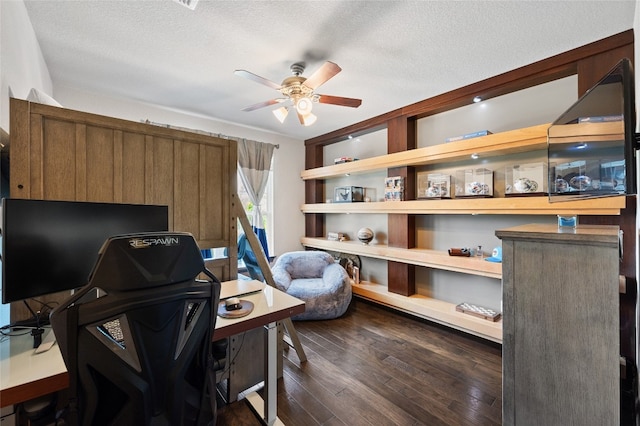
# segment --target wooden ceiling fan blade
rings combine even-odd
[[[305,123],[303,115],[299,113],[297,113],[298,118],[301,125],[304,125]]]
[[[274,99],[254,104],[244,108],[241,110],[246,112],[253,111],[257,109],[276,104],[280,103],[286,100],[286,98],[276,98],[278,99]]]
[[[280,90],[281,85],[274,82],[265,78],[245,70],[234,70],[234,74],[238,76],[243,77],[256,82],[267,86],[272,88],[276,90]]]
[[[344,106],[356,108],[360,106],[363,100],[359,99],[342,97],[327,95],[319,95],[318,102],[320,103],[331,104],[335,105]]]
[[[307,79],[303,84],[313,90],[323,84],[342,70],[337,64],[327,61]]]

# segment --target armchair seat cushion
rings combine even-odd
[[[299,251],[282,254],[276,261],[272,269],[272,274],[277,288],[305,302],[305,312],[291,318],[295,320],[317,320],[337,318],[345,313],[352,299],[352,291],[349,277],[344,268],[334,261],[333,257],[326,252],[318,251]]]

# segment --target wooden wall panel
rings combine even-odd
[[[405,296],[409,296],[415,293],[415,266],[397,262],[389,261],[388,264],[388,291],[392,293],[399,294]]]
[[[580,60],[577,65],[578,83],[578,95],[583,95],[586,91],[592,87],[623,58],[629,58],[633,64],[634,60],[634,44],[630,43],[598,54],[590,56]]]
[[[97,202],[111,202],[115,201],[114,178],[114,133],[113,129],[93,126],[87,126],[86,132],[87,136],[86,153],[86,178],[87,196],[86,201]]]
[[[173,217],[175,231],[188,232],[199,238],[199,222],[201,206],[199,200],[200,187],[199,158],[199,145],[181,141],[174,141],[174,157],[175,167],[171,170],[175,173],[171,178],[173,182],[175,198]]]
[[[387,132],[387,152],[392,153],[415,149],[417,144],[416,120],[402,116],[389,120]],[[410,248],[415,247],[416,221],[415,215],[401,214],[389,214],[387,229],[389,247]],[[407,263],[388,262],[388,274],[387,279],[389,292],[408,296],[415,293],[415,266]],[[416,176],[414,167],[396,167],[388,170],[388,177],[399,176],[404,177],[404,196],[406,200],[415,199],[416,191]]]
[[[308,180],[304,182],[305,186],[305,203],[320,203],[324,202],[326,186],[324,180]],[[321,237],[325,235],[325,217],[321,214],[307,214],[305,217],[305,235],[312,236]],[[305,149],[305,169],[320,167],[323,165],[324,157],[323,145],[309,146]]]
[[[17,198],[111,202],[167,205],[169,209],[169,229],[192,232],[201,248],[227,247],[231,253],[237,253],[236,230],[236,219],[231,209],[236,190],[237,147],[235,141],[76,111],[10,99],[11,129],[10,197]],[[237,255],[215,261],[214,265],[220,279],[229,280],[237,276]],[[30,317],[21,303],[11,305],[12,320]],[[68,296],[66,292],[42,298],[46,302],[56,302]]]
[[[147,178],[145,171],[145,137],[142,133],[123,132],[122,155],[122,196],[121,201],[124,203],[131,203],[136,204],[141,203],[145,203],[145,185]]]
[[[30,198],[38,198],[52,200],[74,200],[76,196],[76,166],[75,156],[76,150],[75,125],[70,122],[43,118],[34,120],[32,125],[31,158],[31,184],[32,190]]]
[[[147,141],[147,149],[151,151],[150,175],[148,175],[148,181],[150,185],[150,193],[144,198],[148,204],[169,205],[169,221],[170,229],[175,230],[174,213],[174,209],[175,201],[173,179],[174,169],[174,152],[173,139],[158,137],[154,137],[151,142]]]
[[[237,162],[235,145],[233,141],[219,140],[225,143],[198,146],[200,162],[199,166],[198,185],[199,190],[196,201],[199,205],[200,227],[197,231],[200,240],[212,247],[218,247],[225,244],[224,242],[236,238],[236,225],[232,209],[231,203],[235,196],[237,185],[237,179],[234,166]],[[218,226],[213,227],[209,226],[201,226],[210,222],[216,223]],[[229,149],[229,143],[233,143],[233,149]],[[188,209],[188,205],[183,206]]]

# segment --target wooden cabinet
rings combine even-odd
[[[618,226],[579,226],[574,232],[562,233],[555,226],[525,225],[496,231],[503,243],[503,424],[508,425],[620,425],[620,417],[619,261]]]
[[[608,198],[576,200],[550,203],[547,196],[526,197],[430,200],[413,200],[394,202],[341,203],[320,203],[304,204],[300,209],[306,214],[346,214],[350,213],[404,215],[480,214],[511,215],[619,215],[627,200],[623,196]],[[300,174],[305,181],[327,179],[345,174],[368,173],[396,167],[455,163],[475,153],[493,157],[539,150],[546,145],[548,125],[541,125],[485,136],[480,138],[390,154],[347,163],[306,170]],[[473,258],[451,257],[447,252],[414,247],[404,248],[380,244],[363,245],[356,242],[338,242],[326,240],[324,235],[302,237],[301,242],[306,247],[347,253],[384,260],[398,264],[412,265],[498,279],[502,278],[501,264],[488,262]],[[355,294],[497,342],[502,342],[502,322],[494,323],[457,312],[454,304],[410,292],[406,294],[383,285],[364,282],[353,286]]]
[[[201,248],[230,247],[229,253],[236,253],[236,221],[232,208],[236,185],[237,149],[235,141],[183,131],[17,100],[11,98],[10,125],[10,197],[17,198],[169,205],[169,230],[191,232]],[[237,268],[236,257],[210,263],[209,268],[222,280],[235,279]]]

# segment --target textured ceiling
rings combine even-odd
[[[78,89],[132,99],[283,134],[300,139],[308,139],[539,60],[632,28],[636,1],[230,1],[199,0],[195,12],[171,0],[137,1],[80,1],[24,0],[55,87],[70,86]],[[234,75],[234,69],[245,69],[278,83],[290,75],[289,67],[293,62],[305,61],[308,67],[303,76],[308,76],[326,60],[336,62],[343,70],[321,87],[318,93],[363,99],[358,109],[316,103],[313,109],[319,120],[312,126],[303,128],[292,113],[282,125],[271,114],[273,106],[246,113],[241,108],[280,96],[274,89]]]

